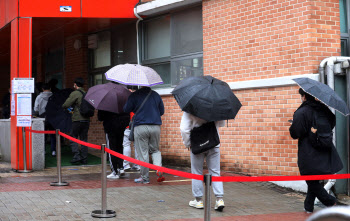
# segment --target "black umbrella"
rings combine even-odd
[[[189,77],[184,79],[180,83],[172,92],[177,102],[182,110],[207,121],[216,121],[221,120],[234,119],[242,105],[238,99],[234,94],[228,84],[211,76],[201,76],[197,77]]]
[[[345,116],[349,115],[350,113],[346,103],[336,94],[334,90],[333,90],[327,85],[309,78],[295,78],[297,79],[293,79],[305,92],[311,95],[319,100],[326,105],[332,108],[333,108]]]
[[[69,96],[73,89],[65,89],[58,91],[55,93],[50,97],[46,107],[46,119],[51,125],[54,129],[60,129],[61,132],[70,132],[72,124],[71,115],[70,113],[62,108],[62,106],[65,101]]]

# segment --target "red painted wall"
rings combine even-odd
[[[13,0],[0,0],[0,28],[12,21],[14,18],[18,17],[18,2]]]

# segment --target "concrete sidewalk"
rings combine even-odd
[[[101,210],[101,183],[100,166],[86,166],[66,167],[62,168],[63,180],[71,184],[66,187],[53,187],[49,185],[50,182],[57,181],[56,168],[48,168],[43,171],[26,174],[15,173],[10,170],[10,165],[0,162],[0,220],[106,220],[91,217],[92,210]],[[107,209],[116,211],[118,217],[107,220],[202,220],[204,216],[204,210],[195,209],[188,206],[188,202],[193,199],[191,191],[191,180],[166,174],[166,181],[160,184],[156,182],[156,172],[151,172],[151,184],[134,184],[133,179],[139,176],[138,171],[129,171],[123,179],[108,181],[107,200]],[[223,212],[218,212],[214,210],[215,197],[212,193],[212,203],[211,214],[212,220],[304,220],[310,215],[303,213],[303,206],[304,194],[298,193],[267,182],[249,183],[234,182],[236,183],[224,183],[225,197],[224,195],[225,207]],[[172,168],[188,172],[190,168]],[[321,210],[317,206],[314,211]]]

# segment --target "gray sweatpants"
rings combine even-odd
[[[162,162],[161,153],[159,150],[160,130],[160,125],[139,125],[134,128],[134,143],[136,151],[138,156],[141,161],[149,163],[149,154],[151,154],[152,158],[153,164],[158,166],[162,166]],[[141,167],[140,173],[142,178],[145,180],[149,180],[149,168],[143,167]]]
[[[199,154],[195,155],[191,152],[191,171],[194,175],[195,174],[203,175],[203,170],[204,158],[206,158],[206,161],[209,172],[212,176],[220,176],[220,149],[218,148],[213,148],[209,150]],[[194,197],[203,197],[203,192],[204,188],[203,185],[203,181],[199,180],[192,179],[192,192]],[[224,193],[223,187],[223,183],[221,182],[212,182],[213,191],[216,197],[223,197]]]

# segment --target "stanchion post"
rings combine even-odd
[[[205,191],[205,205],[204,210],[205,208],[204,220],[206,221],[210,221],[211,218],[210,217],[211,198],[211,190],[212,176],[210,174],[206,174],[204,175]]]
[[[67,186],[70,184],[67,182],[62,181],[61,170],[61,148],[60,133],[59,135],[60,131],[59,129],[56,129],[56,135],[55,133],[56,139],[56,154],[57,166],[58,182],[51,182],[50,185],[53,186]]]
[[[27,163],[26,148],[26,142],[25,127],[22,127],[22,131],[23,145],[23,162],[24,166],[23,170],[17,170],[17,172],[22,173],[28,173],[33,171],[31,170],[27,170]]]
[[[107,158],[107,154],[105,150],[106,146],[106,144],[103,144],[101,148],[101,160],[102,170],[101,179],[102,187],[101,185],[102,195],[101,210],[95,210],[91,212],[92,217],[99,218],[109,218],[114,217],[116,216],[116,212],[112,210],[107,210],[107,181],[106,174],[107,166],[106,162]]]

